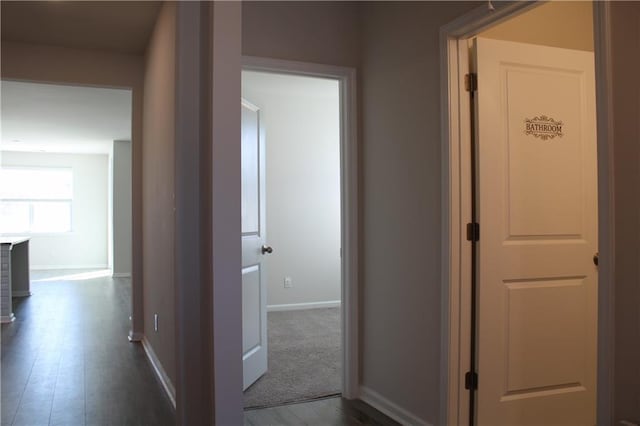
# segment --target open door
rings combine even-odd
[[[477,206],[480,235],[478,245],[477,424],[482,425],[596,425],[597,268],[593,261],[597,248],[597,191],[594,53],[478,38],[475,42],[474,58],[477,75]]]
[[[261,127],[261,118],[259,108],[242,99],[241,130],[241,198],[242,262],[243,375],[243,390],[247,388],[262,376],[267,370],[266,276],[263,264],[264,255],[271,252],[271,248],[265,245],[265,182],[264,133]]]

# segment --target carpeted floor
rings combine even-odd
[[[245,408],[268,407],[293,402],[313,399],[340,393],[341,381],[341,325],[339,308],[325,308],[293,311],[268,312],[268,372],[244,392]]]

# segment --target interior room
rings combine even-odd
[[[2,183],[2,235],[7,236],[29,236],[29,268],[34,280],[44,277],[92,271],[98,276],[131,277],[131,92],[127,90],[45,84],[2,80],[2,145],[1,149]]]
[[[562,424],[640,425],[640,320],[640,196],[640,126],[640,1],[539,2],[535,1],[1,1],[1,81],[130,91],[130,136],[110,134],[107,141],[131,141],[131,267],[117,270],[117,253],[109,250],[109,211],[99,227],[107,246],[63,261],[67,267],[86,261],[111,275],[87,280],[41,281],[26,289],[16,285],[16,299],[2,286],[0,301],[16,300],[14,317],[2,315],[1,415],[3,424],[236,425],[369,424],[373,425]],[[299,247],[300,263],[269,264],[287,251],[287,240],[268,230],[270,196],[261,198],[261,144],[271,142],[270,107],[262,111],[258,94],[243,94],[243,71],[281,73],[288,69],[307,76],[323,70],[339,81],[341,141],[341,292],[302,298],[313,243]],[[271,407],[272,402],[250,403],[242,388],[258,387],[272,370],[267,316],[334,310],[339,300],[342,361],[339,395]],[[494,120],[481,117],[477,131],[495,131],[494,144],[512,135],[517,144],[481,150],[480,184],[481,218],[473,214],[471,143],[474,139],[471,103],[489,100],[494,113],[522,109]],[[54,153],[60,172],[46,181],[66,189],[47,201],[29,194],[29,215],[44,201],[59,207],[44,223],[68,230],[69,176],[71,152]],[[16,134],[0,152],[12,165],[51,168],[53,164],[40,150],[18,151],[25,140]],[[110,188],[111,149],[74,155],[98,159],[91,172]],[[472,58],[483,67],[487,45],[542,44],[503,50],[513,56],[489,55],[494,71],[473,76]],[[551,102],[550,92],[575,94],[591,81],[595,87],[595,101],[578,110],[568,96]],[[479,276],[539,261],[550,269],[487,278]],[[297,212],[298,199],[274,205],[293,227],[304,215]],[[510,228],[504,205],[525,213],[546,206]],[[43,252],[32,264],[47,267],[64,252]],[[473,274],[480,281],[480,310],[471,309]],[[513,301],[509,324],[487,325],[481,316],[503,317]],[[302,321],[291,320],[291,336],[310,337]],[[594,67],[562,62],[592,54]],[[1,276],[9,278],[7,250],[3,244]],[[44,222],[18,219],[12,221],[37,230]],[[511,169],[493,160],[518,155]],[[502,250],[517,251],[526,245],[528,251],[508,260]],[[508,169],[519,181],[494,180]],[[282,310],[308,303],[326,305],[312,309]],[[550,85],[523,84],[538,77],[549,78]],[[482,52],[467,50],[477,35]],[[521,92],[506,103],[513,82]],[[571,54],[538,54],[567,47]],[[554,153],[569,153],[565,168]],[[244,146],[253,147],[255,156],[243,158]],[[569,45],[548,44],[561,35]],[[484,333],[471,340],[476,324]],[[570,262],[554,253],[575,255]],[[530,29],[531,38],[513,30]]]
[[[0,147],[1,230],[4,248],[12,259],[11,274],[20,274],[27,288],[10,294],[15,302],[45,289],[50,293],[52,288],[64,281],[83,281],[94,283],[114,278],[127,280],[131,279],[131,94],[129,90],[49,84],[5,80],[1,83],[2,97],[2,139]],[[3,321],[15,320],[11,303],[3,307]],[[24,263],[15,262],[17,242],[25,248]]]
[[[11,358],[10,353],[24,344],[40,347],[30,356],[19,358],[13,371],[62,359],[60,371],[71,384],[86,379],[77,367],[83,363],[83,351],[69,339],[80,339],[86,341],[85,329],[91,321],[111,323],[118,316],[128,316],[128,301],[119,294],[131,294],[131,132],[132,102],[130,90],[1,80],[1,102],[2,138],[0,144],[0,228],[3,254],[3,322],[19,324],[26,329],[37,330],[17,340],[3,334],[3,364]],[[9,397],[3,400],[3,408],[15,423],[27,421],[29,414],[18,403],[26,398],[15,399],[26,388],[26,397],[40,385],[31,384],[40,373],[36,367],[35,373],[3,375],[3,390]],[[67,415],[75,415],[78,408],[68,407]],[[80,320],[85,312],[91,312],[91,319]],[[77,385],[72,395],[83,390]],[[102,339],[114,338],[105,332]],[[3,412],[3,424],[9,423]],[[103,303],[93,303],[98,296]]]
[[[268,358],[268,371],[245,391],[245,408],[255,408],[314,399],[341,394],[341,303],[340,146],[340,99],[338,81],[329,79],[243,70],[242,77],[242,98],[259,109],[261,134],[264,139],[264,194],[266,225],[265,241],[274,251],[265,257]]]

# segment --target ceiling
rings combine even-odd
[[[154,1],[1,1],[0,5],[1,9],[1,33],[2,41],[9,41],[62,46],[75,48],[98,49],[126,53],[140,54],[144,52],[155,22],[161,3]]]
[[[131,94],[128,90],[27,83],[2,81],[0,89],[1,105],[1,137],[0,150],[91,153],[109,153],[113,140],[131,140]],[[109,51],[130,54],[144,54],[162,2],[154,1],[59,1],[1,1],[1,37],[3,42],[7,41]]]
[[[593,6],[591,2],[583,1],[550,1],[507,20],[480,33],[481,37],[572,49],[594,52],[593,19]]]
[[[2,125],[0,151],[29,151],[85,153],[109,153],[113,140],[131,140],[131,121],[132,111],[130,90],[28,83],[8,81],[2,81],[0,86],[1,100],[0,120]]]

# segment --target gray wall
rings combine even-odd
[[[440,300],[440,150],[439,27],[478,5],[469,3],[366,3],[359,5],[348,3],[250,3],[243,3],[243,54],[357,67],[360,82],[361,166],[361,282],[362,384],[423,420],[437,423],[439,406]]]
[[[421,419],[437,425],[440,399],[439,385],[441,322],[440,289],[441,177],[439,28],[477,5],[462,2],[440,3],[427,2],[405,3],[366,3],[363,11],[361,80],[362,84],[362,233],[361,271],[362,305],[362,385],[377,392]]]
[[[358,65],[359,16],[357,3],[351,2],[250,2],[243,2],[242,11],[242,55],[249,55],[354,67]]]
[[[113,142],[113,219],[113,274],[122,276],[131,275],[132,257],[132,251],[131,247],[132,237],[132,158],[131,141],[126,141],[118,140]]]
[[[611,5],[612,18],[613,102],[614,136],[613,168],[614,172],[615,246],[615,311],[614,412],[615,420],[629,420],[640,424],[640,242],[640,192],[638,188],[640,181],[640,85],[638,81],[640,74],[640,2],[616,2]]]
[[[146,52],[143,116],[143,179],[143,229],[144,333],[170,379],[174,384],[176,379],[175,338],[174,236],[175,222],[174,202],[175,162],[175,3],[165,3],[160,12]],[[159,330],[154,332],[154,313],[159,315]]]

